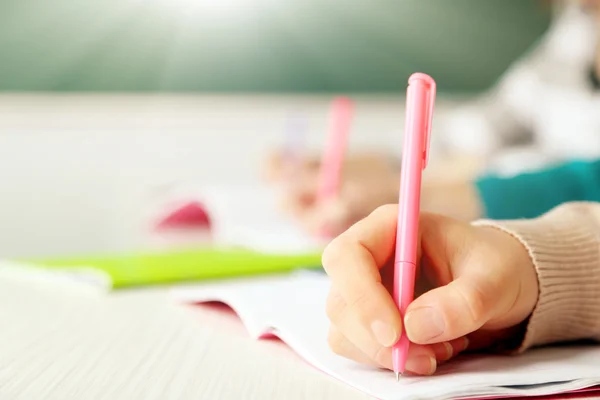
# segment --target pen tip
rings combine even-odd
[[[399,381],[400,373],[401,372],[396,372],[396,377],[397,381]]]

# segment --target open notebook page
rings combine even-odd
[[[448,399],[544,395],[575,390],[600,384],[600,347],[549,348],[530,351],[519,357],[499,356],[468,356],[442,366],[434,377],[402,377],[398,383],[393,373],[360,365],[333,354],[327,346],[328,321],[325,314],[325,302],[329,285],[328,277],[322,273],[301,271],[293,274],[266,277],[250,278],[178,288],[173,292],[177,299],[183,302],[194,303],[217,301],[227,304],[236,311],[249,332],[255,338],[271,335],[275,335],[285,342],[307,361],[322,371],[361,391],[380,399]]]
[[[198,201],[202,203],[211,221],[211,227],[215,241],[220,244],[227,245],[235,245],[262,252],[274,254],[298,254],[319,252],[323,247],[323,243],[307,234],[302,230],[298,223],[281,211],[280,201],[281,197],[276,188],[258,184],[250,184],[245,186],[217,186],[180,189],[176,195],[179,201]]]

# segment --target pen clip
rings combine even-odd
[[[423,169],[425,169],[427,165],[429,156],[429,152],[431,137],[434,108],[436,96],[436,85],[435,81],[431,78],[429,88],[429,97],[428,114],[426,134],[426,138],[424,142],[423,163]]]

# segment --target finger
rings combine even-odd
[[[303,174],[296,177],[284,187],[285,190],[282,202],[285,208],[294,213],[298,213],[303,212],[314,206],[316,201],[317,185],[316,176],[308,174]]]
[[[266,157],[263,167],[263,171],[264,175],[267,180],[274,181],[278,180],[281,176],[282,163],[281,160],[281,154],[278,152],[273,152]]]
[[[311,206],[307,209],[303,219],[305,223],[305,228],[312,233],[326,233],[326,236],[333,237],[340,235],[347,230],[355,223],[366,216],[382,203],[373,203],[371,198],[379,198],[381,201],[382,196],[377,193],[365,194],[365,189],[369,186],[363,182],[358,182],[348,181],[344,185],[340,193],[335,198],[329,199],[318,199],[316,192],[317,190],[316,185],[310,187],[307,183],[303,196],[310,196],[311,200]]]
[[[296,156],[289,153],[289,151],[283,150],[279,150],[274,152],[273,152],[267,156],[263,167],[265,178],[270,181],[281,181],[289,179],[291,174],[297,171],[303,171],[311,168],[311,163],[312,159],[309,158]]]
[[[335,326],[331,326],[329,331],[328,342],[330,347],[333,352],[343,357],[362,364],[392,370],[392,350],[386,347],[381,353],[381,362],[375,361],[368,357],[340,332]],[[406,366],[406,371],[412,374],[419,375],[430,375],[434,373],[437,367],[433,352],[429,347],[414,345],[410,346]]]
[[[411,344],[409,348],[407,360],[405,366],[405,370],[411,374],[420,375],[431,375],[437,370],[437,363],[434,352],[430,346],[426,346]]]
[[[392,348],[381,344],[371,331],[366,330],[361,322],[348,306],[336,290],[332,290],[327,300],[327,312],[334,327],[330,332],[329,343],[332,350],[338,354],[362,363],[380,366],[384,368],[392,369]],[[432,374],[437,366],[436,355],[432,347],[411,344],[405,369],[413,374],[424,375]]]
[[[397,341],[402,330],[402,325],[399,312],[391,296],[382,283],[381,276],[379,270],[391,256],[394,250],[397,207],[381,207],[368,217],[356,224],[329,244],[323,253],[322,262],[326,271],[331,278],[333,287],[337,290],[351,311],[355,315],[362,330],[371,332],[378,340],[381,345],[388,347],[392,345]]]
[[[470,342],[469,337],[465,336],[460,338],[453,340],[449,342],[451,345],[453,349],[453,356],[463,352],[467,350],[470,346]]]
[[[431,345],[431,347],[435,355],[435,357],[438,363],[441,363],[450,359],[454,354],[454,350],[452,346],[449,342],[441,342],[439,343],[435,343]]]
[[[303,166],[306,171],[319,171],[321,166],[321,158],[317,156],[313,156],[306,159]]]
[[[436,359],[439,364],[452,358],[456,356],[467,349],[469,345],[469,341],[466,337],[462,337],[448,342],[444,342],[432,344],[431,347],[434,352]]]
[[[327,299],[326,308],[327,315],[332,323],[337,329],[341,333],[363,354],[378,365],[388,365],[388,358],[391,354],[391,347],[397,340],[397,336],[396,332],[392,332],[378,322],[375,322],[371,325],[365,325],[361,315],[356,313],[354,309],[347,304],[344,299],[336,289],[333,287]]]
[[[328,273],[333,279],[340,275],[344,276],[348,275],[346,269],[339,270],[339,261],[351,261],[352,257],[344,256],[350,252],[360,255],[364,259],[369,260],[368,265],[354,263],[352,268],[363,271],[375,266],[375,271],[386,263],[394,253],[395,249],[396,232],[398,209],[397,205],[386,205],[379,207],[366,217],[351,227],[330,244],[324,251],[323,256],[325,263],[330,265]]]
[[[494,279],[490,270],[463,276],[445,286],[429,291],[418,298],[409,306],[405,318],[406,330],[411,342],[423,344],[452,340],[469,334],[479,329],[495,315],[500,305],[504,303],[502,298],[504,294],[502,280]]]
[[[296,169],[306,171],[319,169],[321,163],[321,159],[319,155],[296,154],[288,149],[283,149],[272,153],[268,156],[267,161],[274,169],[282,169],[292,163]]]
[[[329,330],[328,339],[328,344],[331,350],[336,354],[362,364],[377,367],[391,368],[392,364],[391,353],[391,349],[389,352],[389,362],[385,359],[381,360],[385,363],[381,364],[373,360],[360,350],[351,342],[333,325],[331,325]]]
[[[325,232],[330,237],[335,237],[341,234],[348,229],[351,224],[349,205],[344,199],[333,199],[333,200],[318,204],[314,207],[304,213],[302,220],[304,227],[307,231],[313,234],[319,234]]]
[[[292,157],[288,158],[284,164],[283,162],[283,177],[288,181],[296,179],[299,177],[313,176],[317,175],[320,169],[320,165],[321,163],[318,157],[311,156],[309,157],[302,157],[304,158]]]

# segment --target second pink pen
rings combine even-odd
[[[332,105],[331,125],[321,165],[320,172],[317,195],[317,201],[323,203],[331,200],[339,195],[342,178],[342,173],[346,149],[348,145],[349,135],[353,113],[353,103],[348,97],[337,97]],[[323,238],[329,238],[330,234],[327,227],[322,227],[320,234]]]

